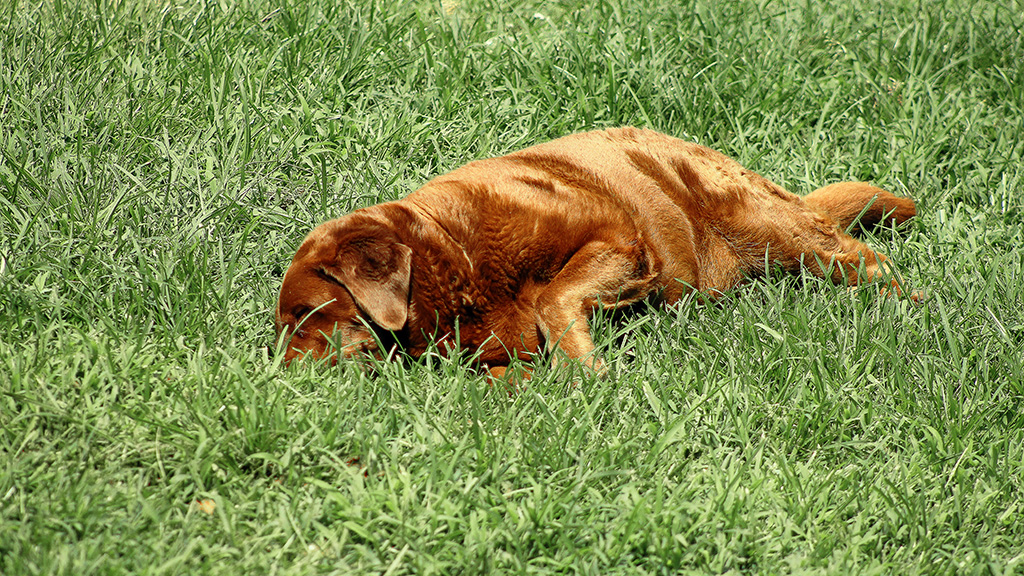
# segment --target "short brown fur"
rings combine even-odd
[[[402,200],[368,207],[318,226],[303,242],[285,275],[276,312],[277,330],[287,345],[285,359],[332,354],[327,337],[333,336],[343,357],[377,350],[372,332],[391,331],[406,352],[419,357],[433,340],[452,346],[457,332],[460,347],[479,353],[479,361],[499,375],[514,357],[526,359],[543,348],[600,370],[587,322],[594,309],[626,306],[645,298],[671,304],[693,289],[715,296],[764,269],[766,260],[794,273],[802,269],[835,282],[852,284],[882,278],[885,258],[844,231],[852,226],[872,226],[884,221],[899,224],[915,215],[914,202],[863,183],[844,182],[822,188],[801,199],[714,150],[647,130],[624,128],[571,135],[498,158],[476,161],[435,179]]]

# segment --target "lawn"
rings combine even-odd
[[[0,5],[0,574],[99,574],[1024,574],[1024,4],[1009,2],[610,0],[581,2],[298,0],[201,1],[13,0]],[[596,319],[593,335],[611,370],[605,380],[538,366],[533,379],[516,390],[487,381],[466,355],[355,366],[283,365],[273,346],[272,310],[283,272],[304,235],[318,223],[364,205],[402,197],[430,178],[475,158],[498,155],[568,133],[617,125],[645,126],[714,147],[798,194],[837,180],[862,179],[918,200],[919,217],[903,231],[880,230],[868,237],[927,298],[920,304],[807,279],[770,276],[711,302],[692,296],[676,306]]]

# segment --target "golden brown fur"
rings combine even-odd
[[[915,215],[914,202],[862,183],[837,183],[800,198],[711,149],[646,130],[622,128],[571,135],[502,157],[473,162],[433,180],[404,199],[364,208],[315,228],[303,242],[284,277],[276,315],[278,331],[288,343],[285,359],[330,354],[326,338],[332,334],[343,357],[376,350],[372,334],[390,332],[410,355],[422,355],[431,339],[452,345],[457,330],[460,347],[479,352],[480,362],[501,372],[513,357],[526,358],[544,348],[599,369],[587,321],[595,307],[617,308],[646,298],[670,304],[692,289],[714,295],[730,289],[771,262],[793,273],[805,268],[813,274],[851,285],[881,277],[884,257],[844,232],[860,216],[859,225],[872,226],[887,217],[898,224]]]

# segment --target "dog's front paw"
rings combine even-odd
[[[919,290],[907,291],[904,283],[898,279],[893,279],[888,286],[883,287],[880,291],[881,296],[893,296],[900,297],[905,296],[910,299],[913,303],[918,304],[922,302],[925,298],[925,291]]]
[[[608,369],[605,362],[595,356],[582,361],[583,365],[599,378],[606,378],[608,374]]]
[[[554,357],[552,361],[552,367],[557,370],[570,370],[574,371],[582,368],[585,374],[594,375],[600,378],[606,378],[608,374],[608,370],[606,364],[603,360],[592,354],[582,358],[570,358],[560,354]]]

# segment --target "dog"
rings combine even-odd
[[[885,263],[887,259],[846,231],[886,223],[897,225],[916,215],[915,202],[863,183],[847,182],[827,186],[800,198],[716,151],[657,132],[629,127],[570,135],[501,157],[475,161],[433,180],[403,199],[363,208],[314,228],[301,244],[283,278],[276,314],[277,337],[286,347],[284,362],[303,357],[331,359],[382,353],[381,341],[395,346],[417,358],[435,341],[439,350],[457,347],[476,353],[478,362],[500,378],[513,358],[528,360],[547,350],[555,363],[578,362],[599,373],[603,362],[595,356],[588,320],[596,308],[615,309],[646,299],[669,305],[695,289],[714,298],[773,266],[795,274],[801,271],[853,286],[865,281],[890,280],[886,291],[900,292],[899,278]]]

